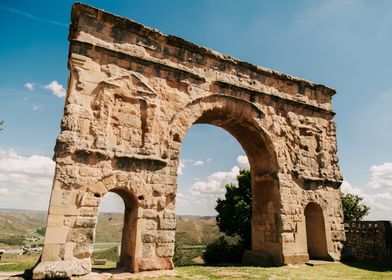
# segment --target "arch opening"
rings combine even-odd
[[[311,202],[305,207],[305,214],[307,247],[308,251],[309,259],[328,260],[329,258],[327,247],[327,242],[326,237],[324,216],[323,215],[323,211],[319,204]]]
[[[176,264],[195,264],[203,263],[201,248],[219,239],[222,235],[229,244],[237,244],[239,240],[238,236],[229,236],[219,231],[216,219],[217,212],[215,209],[218,198],[224,198],[226,192],[225,185],[230,184],[238,185],[237,177],[243,169],[250,169],[243,149],[234,137],[221,128],[213,125],[194,124],[187,133],[181,147],[181,161],[177,179],[178,183],[176,209],[177,217],[176,241],[181,258]],[[224,220],[225,227],[235,230],[236,222]],[[242,255],[234,256],[231,261],[241,262]],[[250,225],[250,214],[247,219],[243,219],[242,225]],[[242,212],[234,212],[235,214],[245,216]],[[248,242],[250,236],[245,236]]]
[[[103,196],[100,203],[99,210],[98,221],[96,228],[96,233],[94,245],[94,253],[92,257],[92,262],[95,269],[104,270],[116,269],[134,272],[136,268],[135,253],[137,225],[137,202],[134,197],[124,190],[120,189],[111,189],[108,193]]]
[[[277,160],[277,156],[272,141],[269,136],[262,127],[263,118],[264,114],[252,105],[245,101],[226,97],[227,96],[210,96],[193,102],[176,117],[172,123],[174,128],[170,134],[175,142],[174,135],[181,141],[175,141],[181,143],[186,133],[193,124],[207,124],[216,126],[225,130],[237,140],[243,149],[249,161],[251,173],[252,199],[252,254],[247,262],[250,264],[260,264],[269,265],[283,263],[282,245],[279,239],[280,226],[279,219],[281,204],[277,174],[279,167]],[[179,153],[177,148],[177,159]]]

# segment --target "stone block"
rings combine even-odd
[[[155,257],[156,246],[155,243],[143,243],[142,256],[142,258],[148,258]]]
[[[160,224],[159,228],[162,230],[175,230],[176,228],[176,219],[160,219]]]
[[[176,217],[175,211],[173,210],[166,210],[166,208],[163,212],[163,218],[166,219],[175,219]]]
[[[87,274],[91,271],[91,259],[84,259],[82,260],[77,260],[55,261],[43,261],[36,266],[33,271],[33,279],[69,279],[73,276],[81,276]]]
[[[82,207],[98,207],[100,202],[100,197],[94,197],[94,195],[89,193],[84,193],[86,194],[83,194],[79,202],[79,206]]]
[[[93,244],[91,243],[79,243],[75,245],[73,249],[73,256],[79,259],[90,258],[93,252]]]
[[[93,228],[75,228],[70,230],[67,239],[67,241],[72,242],[79,243],[77,244],[84,243],[93,243],[95,238],[95,229]]]
[[[48,261],[52,261],[61,260],[62,258],[61,254],[60,256],[60,251],[63,245],[55,244],[45,244],[45,245],[42,252],[42,257],[41,261],[43,262]]]
[[[79,207],[80,216],[93,217],[97,216],[98,212],[98,207],[81,207],[80,209]]]
[[[156,221],[151,219],[147,219],[145,222],[145,229],[148,230],[155,230],[159,227],[158,226]]]
[[[64,215],[58,215],[50,214],[48,217],[47,223],[47,227],[60,227],[64,226],[64,222],[65,218]]]
[[[155,257],[157,258],[143,258],[138,261],[138,267],[139,271],[143,271],[162,270],[169,270],[173,269],[173,263],[170,257],[164,258],[159,258]]]
[[[49,214],[58,215],[72,215],[76,216],[79,215],[79,212],[76,206],[74,205],[60,206],[62,205],[50,205],[49,212]]]
[[[295,242],[295,238],[293,233],[291,232],[285,232],[281,234],[282,236],[283,243],[288,243]]]
[[[97,223],[97,217],[77,217],[75,221],[74,227],[92,228],[96,228],[95,227]]]
[[[158,230],[158,235],[156,239],[156,242],[161,243],[174,243],[175,241],[175,231],[173,230],[160,230],[159,232]]]
[[[146,231],[142,233],[142,238],[141,238],[143,243],[155,243],[157,238],[157,231]]]
[[[144,209],[143,212],[143,218],[157,218],[158,216],[158,212],[154,209]]]
[[[162,257],[172,257],[174,254],[174,243],[162,243],[157,245],[157,256]]]
[[[46,230],[44,244],[64,244],[66,240],[68,233],[68,228],[66,227],[48,227]]]

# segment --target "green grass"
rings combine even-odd
[[[331,279],[337,280],[344,279],[366,279],[383,280],[392,279],[392,267],[383,267],[367,264],[349,264],[335,263],[316,266],[313,267],[304,265],[279,267],[273,268],[248,267],[244,266],[229,266],[225,267],[221,266],[214,266],[216,267],[201,265],[182,266],[174,268],[178,276],[166,277],[160,277],[159,279],[245,279],[273,279],[277,280],[300,279],[308,280],[318,279],[322,280]],[[32,267],[38,259],[38,254],[23,256],[3,256],[0,265],[0,272],[17,271],[19,272]],[[95,266],[95,268],[110,268],[115,266],[115,262],[110,260],[105,266]],[[106,252],[106,256],[111,256],[114,252]]]
[[[33,267],[36,263],[38,260],[40,255],[38,254],[33,254],[29,255],[3,255],[1,260],[0,263],[0,271],[8,272],[9,271],[16,271],[20,272]]]
[[[372,266],[363,265],[359,266],[353,266],[345,264],[335,263],[337,264],[329,264],[311,267],[306,265],[293,266],[289,266],[273,268],[243,267],[221,267],[197,266],[185,266],[176,268],[177,276],[175,277],[162,277],[158,279],[191,279],[195,278],[200,279],[277,279],[322,279],[334,279],[338,280],[343,279],[392,279],[392,268],[379,268]]]

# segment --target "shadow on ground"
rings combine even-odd
[[[341,262],[345,265],[359,269],[370,271],[381,272],[392,272],[392,263],[388,265],[389,264],[384,264],[368,262],[361,262],[347,261],[343,261]]]

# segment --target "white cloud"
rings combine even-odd
[[[55,80],[49,83],[49,84],[44,86],[44,88],[50,91],[56,96],[60,98],[62,98],[66,96],[66,92],[64,87]]]
[[[359,188],[353,187],[348,181],[343,181],[341,187],[341,191],[345,193],[349,193],[354,195],[358,195],[363,198],[363,204],[370,206],[370,214],[368,219],[385,219],[391,215],[387,212],[392,210],[392,209],[385,204],[387,200],[392,200],[392,194],[387,192],[381,193],[370,193],[366,192]]]
[[[391,162],[387,162],[381,165],[372,165],[370,168],[371,175],[371,179],[368,185],[372,188],[377,189],[385,187],[388,188],[392,188],[392,164]]]
[[[0,188],[0,195],[2,196],[6,196],[9,192],[7,188]]]
[[[195,179],[195,182],[188,188],[186,192],[181,193],[177,193],[176,201],[177,201],[179,213],[184,214],[209,215],[214,215],[215,211],[214,209],[217,199],[223,197],[226,191],[225,186],[230,183],[237,185],[237,177],[239,174],[241,169],[249,169],[249,163],[247,157],[243,155],[241,155],[236,158],[237,163],[228,171],[220,171],[212,173],[203,180]],[[180,162],[183,164],[184,162],[196,165],[197,161],[187,159]]]
[[[207,158],[206,161],[207,162],[209,163],[213,161],[212,160],[211,158]]]
[[[240,169],[249,169],[250,167],[248,159],[246,155],[241,155],[237,157],[237,163]]]
[[[36,83],[32,83],[28,82],[26,83],[25,83],[24,87],[28,89],[29,91],[33,91],[35,88]]]
[[[50,158],[44,156],[34,155],[26,157],[19,154],[12,150],[0,150],[0,202],[1,208],[16,208],[45,210],[48,206],[55,164]]]
[[[363,191],[361,189],[353,187],[348,181],[343,181],[340,188],[342,192],[351,194],[356,195],[362,195],[363,193]]]
[[[194,166],[200,166],[204,165],[204,162],[200,160],[198,160],[194,162],[193,165]]]
[[[103,196],[101,200],[99,208],[99,212],[116,212],[123,213],[125,208],[125,205],[123,200],[118,194],[111,192],[109,192]]]
[[[43,105],[34,105],[32,108],[33,111],[39,110],[39,109],[43,108]]]
[[[225,193],[225,185],[229,183],[236,183],[236,178],[238,175],[240,170],[238,166],[234,166],[230,171],[225,172],[223,171],[215,172],[208,176],[205,181],[198,181],[194,183],[191,187],[191,192],[194,194],[212,194],[219,195]]]
[[[186,167],[182,160],[180,160],[179,163],[177,170],[177,172],[178,176],[183,175],[183,172],[182,172],[185,167]]]

